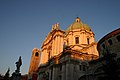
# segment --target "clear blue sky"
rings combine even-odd
[[[95,40],[97,41],[101,38],[106,34],[113,30],[114,30],[120,27],[120,0],[0,0],[0,73],[4,75],[8,68],[9,66],[12,74],[16,68],[15,66],[15,62],[17,61],[19,56],[22,56],[23,65],[21,67],[21,73],[23,74],[27,74],[28,72],[31,55],[32,49],[36,47],[36,48],[40,48],[41,45],[45,37],[51,29],[52,25],[58,22],[60,23],[60,28],[64,30],[72,23],[74,22],[74,20],[77,16],[80,17],[82,22],[89,25],[94,33],[95,33]]]

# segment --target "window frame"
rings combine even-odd
[[[35,56],[38,57],[39,55],[39,53],[37,52],[35,52]]]
[[[79,44],[79,37],[77,35],[75,38],[75,44]]]
[[[117,35],[116,38],[119,43],[120,41],[120,35]]]
[[[90,38],[87,38],[87,43],[90,44]]]
[[[109,39],[108,41],[109,45],[112,45],[113,43],[112,39]]]

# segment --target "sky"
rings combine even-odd
[[[58,22],[60,23],[60,29],[65,30],[66,30],[69,25],[73,23],[76,17],[80,18],[82,22],[90,26],[95,35],[95,41],[97,41],[97,42],[104,36],[108,33],[120,27],[120,0],[0,0],[0,74],[4,75],[9,67],[10,67],[10,74],[11,74],[15,71],[16,67],[15,62],[17,62],[20,55],[22,58],[22,64],[20,72],[21,70],[22,75],[27,74],[28,72],[30,61],[32,50],[33,48],[37,48],[41,49],[41,45],[47,34],[51,31],[52,27],[52,25]]]

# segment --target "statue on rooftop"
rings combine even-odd
[[[14,64],[16,64],[16,68],[15,72],[13,72],[10,80],[20,80],[21,75],[20,70],[21,64],[22,66],[22,60],[20,55],[19,60]]]
[[[17,60],[16,65],[16,69],[17,67],[16,72],[18,72],[20,71],[20,67],[22,64],[22,60],[20,55],[18,62]]]
[[[57,23],[53,25],[52,26],[52,30],[58,29],[57,30],[59,29],[59,25],[61,24]]]

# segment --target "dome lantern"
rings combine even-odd
[[[75,20],[75,22],[80,22],[80,18],[78,16]]]
[[[82,23],[82,22],[78,16],[73,23],[66,29],[66,33],[68,33],[70,31],[77,29],[83,29],[83,28],[88,31],[91,31],[91,28],[86,24]]]

